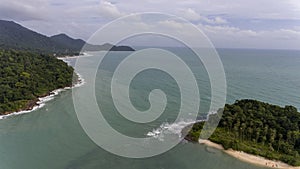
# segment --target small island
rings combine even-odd
[[[224,109],[218,111],[218,113],[209,115],[207,122],[210,123],[220,115],[223,110],[223,114],[217,128],[207,141],[211,144],[216,143],[222,145],[225,150],[231,149],[233,150],[263,157],[267,159],[284,162],[292,166],[300,166],[300,134],[299,130],[300,126],[300,115],[295,107],[289,106],[282,107],[254,100],[245,99],[245,100],[236,101],[234,104],[226,104]],[[186,136],[185,139],[193,142],[199,142],[199,139],[201,131],[205,122],[199,122],[194,124]],[[271,167],[278,167],[275,163],[270,166],[267,161],[265,165]],[[205,140],[200,140],[200,142],[205,143]]]

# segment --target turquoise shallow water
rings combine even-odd
[[[0,169],[30,169],[34,168],[49,169],[71,169],[122,168],[139,169],[143,168],[190,169],[259,169],[259,167],[239,161],[217,150],[212,153],[207,152],[205,146],[201,145],[182,142],[168,152],[153,157],[141,159],[134,159],[117,156],[106,151],[94,144],[85,133],[78,122],[73,105],[71,90],[60,93],[44,107],[30,113],[7,118],[0,121]],[[219,49],[219,53],[224,66],[227,80],[227,102],[232,103],[235,99],[252,98],[280,105],[293,105],[300,109],[300,52],[292,51],[260,50],[239,50]],[[177,116],[179,96],[178,88],[170,76],[161,72],[153,70],[146,71],[135,78],[131,87],[132,96],[131,100],[137,109],[144,110],[150,107],[147,101],[148,93],[154,88],[161,88],[168,96],[168,105],[162,117],[148,124],[137,124],[124,119],[112,106],[111,99],[108,92],[108,82],[116,66],[129,52],[115,52],[110,55],[109,59],[104,60],[103,64],[98,71],[96,82],[96,95],[97,101],[104,113],[106,119],[110,125],[120,132],[134,137],[146,137],[147,133],[158,128],[162,124],[172,123]],[[210,94],[210,89],[207,74],[200,63],[195,62],[194,57],[186,57],[185,61],[191,66],[196,75],[200,87],[201,101],[200,113],[204,113],[208,110]],[[189,52],[182,49],[169,49],[184,57],[189,56]],[[84,95],[87,84],[79,88],[75,88],[73,92]],[[95,56],[86,58],[86,64],[92,63],[102,54],[95,54]],[[88,83],[91,77],[86,75],[84,77]],[[74,65],[74,60],[70,59],[70,63]],[[79,73],[84,75],[84,71]]]

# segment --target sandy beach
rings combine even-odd
[[[231,149],[227,150],[224,149],[223,146],[212,142],[208,140],[205,140],[199,139],[199,142],[200,144],[204,144],[210,147],[212,147],[221,150],[229,155],[230,155],[242,161],[257,165],[265,167],[275,168],[286,169],[300,169],[300,165],[299,167],[294,167],[282,162],[278,161],[269,160],[263,157],[253,155],[240,151],[235,151]]]

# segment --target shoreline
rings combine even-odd
[[[199,139],[198,143],[201,144],[205,145],[209,147],[212,147],[216,149],[220,150],[225,153],[241,161],[249,163],[263,167],[275,168],[286,169],[300,169],[300,166],[292,166],[287,164],[280,161],[276,161],[267,159],[263,157],[250,154],[240,151],[236,151],[231,149],[225,150],[222,145],[215,143],[209,140],[207,140]]]
[[[93,56],[85,52],[80,55],[70,55],[72,56],[68,55],[64,56],[56,57],[57,59],[65,61],[65,59],[75,59],[83,57],[86,57]]]
[[[25,108],[22,110],[14,112],[8,113],[9,114],[0,115],[0,120],[5,119],[8,117],[13,116],[21,115],[22,114],[26,114],[32,112],[45,106],[46,102],[50,101],[51,100],[55,98],[53,97],[64,91],[79,87],[85,84],[85,82],[81,75],[74,70],[74,72],[78,77],[77,82],[71,86],[68,86],[63,88],[59,88],[49,92],[47,95],[43,96],[40,97],[33,100],[30,100],[30,105]],[[72,58],[70,57],[66,58],[57,58],[67,63],[67,61],[63,59],[65,59]]]

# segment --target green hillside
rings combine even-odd
[[[85,44],[86,45],[85,50],[98,51],[102,50],[121,51],[134,51],[134,49],[128,46],[117,46],[109,44],[99,45],[86,44],[87,43],[80,39],[74,39],[64,34],[55,35],[51,37],[46,36],[33,31],[22,26],[12,21],[0,20],[0,49],[10,49],[27,51],[31,51],[39,53],[50,54],[56,54],[57,56],[64,55],[78,55],[81,50]]]
[[[47,52],[54,51],[55,47],[56,47],[54,43],[46,36],[39,34],[11,21],[6,21],[0,20],[0,46],[2,49],[5,48],[10,48],[24,50],[33,50],[39,52]]]

